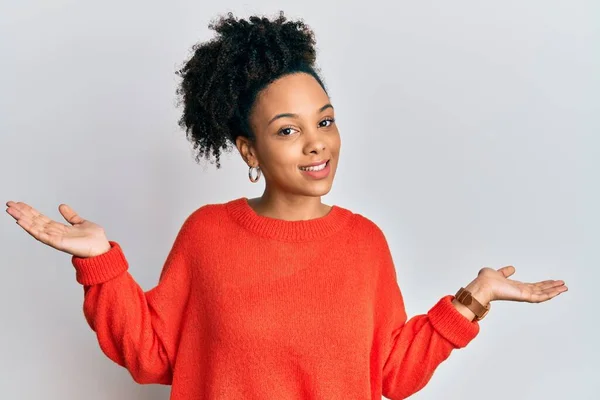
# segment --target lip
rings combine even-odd
[[[322,160],[311,164],[299,166],[300,167],[302,168],[307,167],[317,166],[329,161],[329,159],[325,160]]]
[[[301,174],[308,178],[315,180],[321,180],[325,179],[330,175],[331,169],[329,160],[328,160],[324,168],[318,171],[309,171],[299,168]]]

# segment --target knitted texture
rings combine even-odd
[[[84,288],[84,315],[97,336],[102,351],[111,359],[128,370],[136,382],[170,384],[172,400],[210,399],[228,400],[251,399],[381,399],[382,395],[390,399],[403,399],[425,387],[439,364],[448,358],[453,349],[465,347],[479,333],[479,324],[464,317],[451,305],[453,295],[445,295],[426,313],[408,319],[388,244],[382,230],[366,217],[335,205],[324,217],[302,221],[288,221],[257,215],[244,197],[220,204],[207,204],[194,211],[184,222],[164,263],[158,284],[145,292],[130,275],[126,258],[119,244],[112,240],[109,252],[90,258],[71,257],[77,280]]]

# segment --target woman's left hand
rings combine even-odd
[[[568,290],[563,280],[546,280],[534,283],[524,283],[519,281],[507,279],[515,273],[515,268],[512,266],[507,266],[497,270],[487,267],[480,270],[476,279],[476,285],[485,297],[484,304],[488,301],[501,300],[535,303],[539,303],[547,301]]]

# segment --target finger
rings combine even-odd
[[[517,270],[513,267],[515,266],[506,266],[496,270],[500,272],[505,276],[503,277],[509,277],[515,273],[516,271]]]
[[[54,246],[57,242],[61,240],[62,236],[54,233],[58,228],[47,228],[53,225],[61,225],[43,216],[42,218],[32,219],[25,217],[18,219],[16,223],[22,227],[26,232],[40,242]],[[46,223],[41,221],[47,219]]]
[[[543,286],[528,285],[530,293],[533,295],[543,295],[547,293],[552,293],[556,291],[561,292],[565,290],[566,290],[566,286],[562,283],[547,283]]]
[[[83,223],[85,220],[81,217],[69,206],[65,204],[61,204],[60,206],[59,204],[59,211],[66,221],[73,225]]]
[[[19,219],[21,216],[31,218],[36,215],[42,214],[32,207],[25,203],[21,202],[14,202],[10,201],[6,204],[10,209],[6,211],[12,210],[10,211],[16,211],[18,215]]]
[[[560,290],[564,287],[565,287],[564,283],[548,283],[543,286],[530,285],[529,290],[533,293],[541,293],[548,292],[556,290]]]
[[[547,289],[541,292],[536,293],[532,293],[531,296],[530,302],[539,303],[547,301],[555,297],[564,292],[568,291],[568,288],[565,286],[561,286],[550,289]]]
[[[32,229],[34,227],[44,227],[53,221],[48,217],[30,206],[24,203],[19,204],[18,213],[15,217],[18,221],[21,221],[21,226],[28,227],[28,229]]]
[[[16,203],[12,202],[8,202],[9,208],[7,212],[17,220],[16,223],[21,226],[24,230],[36,239],[46,243],[52,240],[51,236],[56,236],[65,232],[66,225],[60,224],[54,221],[34,208],[22,202]]]
[[[532,284],[531,284],[535,289],[542,290],[550,289],[555,287],[560,286],[565,284],[565,282],[561,280],[547,280],[539,282]]]

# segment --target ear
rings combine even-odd
[[[246,163],[248,165],[254,167],[259,165],[258,160],[253,143],[249,138],[240,135],[236,139],[236,146],[240,154]]]

